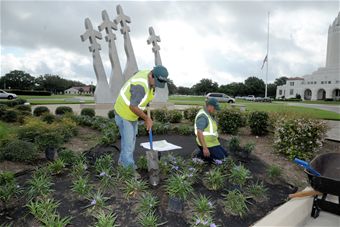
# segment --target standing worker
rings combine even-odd
[[[146,115],[143,111],[152,100],[154,96],[155,87],[164,88],[168,80],[168,72],[166,68],[160,65],[155,67],[151,70],[139,71],[124,84],[114,106],[115,114],[115,120],[121,136],[121,148],[119,160],[119,164],[125,167],[131,167],[136,168],[133,155],[135,149],[136,137],[138,130],[138,118],[143,119],[148,132],[152,128],[153,122],[151,118]]]
[[[222,160],[227,157],[227,153],[224,148],[220,144],[218,137],[218,131],[217,124],[215,120],[211,115],[217,110],[221,110],[218,102],[216,98],[211,98],[206,101],[205,107],[200,110],[197,114],[195,120],[195,126],[194,124],[195,129],[196,141],[200,150],[196,156],[200,158],[207,161],[212,162],[215,160]]]

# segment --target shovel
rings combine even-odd
[[[153,148],[153,138],[152,129],[150,129],[149,134],[150,150],[146,151],[147,164],[148,168],[149,178],[149,183],[153,186],[157,186],[159,183],[159,165],[158,160],[159,162],[158,155],[158,151],[154,151]]]

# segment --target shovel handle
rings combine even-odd
[[[151,150],[153,150],[153,138],[152,129],[150,129],[149,134],[150,149]]]

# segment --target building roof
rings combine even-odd
[[[304,80],[304,78],[300,77],[292,77],[290,78],[286,79],[288,80]]]
[[[87,85],[89,86],[74,87],[72,87],[66,90],[72,89],[73,90],[78,90],[78,92],[81,88],[83,91],[84,92],[91,92],[91,86]]]

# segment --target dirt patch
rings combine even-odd
[[[63,146],[79,154],[83,152],[92,148],[97,145],[101,136],[101,133],[88,127],[83,127],[77,126],[78,131],[78,135],[74,137],[73,137],[66,143]]]

